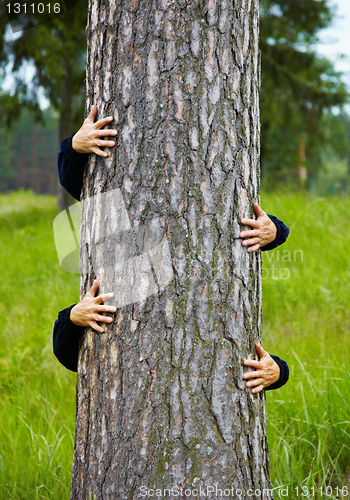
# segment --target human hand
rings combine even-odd
[[[77,133],[72,138],[72,148],[79,153],[95,153],[100,156],[105,157],[109,156],[109,153],[100,149],[100,147],[111,147],[115,146],[115,142],[113,141],[102,140],[102,137],[109,136],[116,136],[119,132],[114,129],[107,129],[101,130],[102,127],[113,121],[113,116],[98,120],[95,124],[94,121],[98,110],[94,104],[91,109],[90,113]]]
[[[242,218],[241,224],[250,226],[254,229],[240,232],[240,238],[250,238],[244,240],[242,243],[243,246],[250,246],[247,252],[253,252],[275,240],[277,234],[277,230],[276,226],[266,213],[261,209],[257,203],[252,204],[258,220]]]
[[[257,393],[280,379],[280,369],[278,365],[268,353],[257,343],[255,346],[260,359],[259,361],[247,359],[244,360],[244,365],[254,367],[257,371],[250,371],[243,374],[243,379],[254,379],[247,382],[245,387],[252,387],[252,393]]]
[[[113,313],[116,312],[116,307],[101,305],[103,301],[111,298],[115,295],[112,293],[104,294],[94,297],[99,287],[99,281],[95,280],[90,290],[85,295],[78,304],[77,304],[71,309],[70,316],[71,321],[78,326],[91,327],[100,333],[105,333],[105,329],[97,324],[97,321],[106,323],[110,323],[114,320],[109,316],[105,316],[98,313],[109,312]]]

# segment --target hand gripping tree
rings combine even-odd
[[[116,146],[108,159],[92,156],[86,172],[83,191],[81,245],[81,293],[89,289],[95,277],[100,281],[100,293],[114,292],[114,304],[118,307],[115,319],[104,336],[87,330],[82,342],[77,378],[77,418],[71,499],[119,500],[154,497],[220,498],[246,498],[253,490],[255,499],[271,499],[264,395],[252,395],[243,382],[243,358],[253,356],[255,342],[261,339],[261,262],[259,253],[249,255],[239,239],[241,217],[251,215],[253,202],[259,199],[259,111],[258,0],[132,0],[114,1],[91,0],[88,13],[87,110],[95,103],[101,116],[113,115],[119,132]]]

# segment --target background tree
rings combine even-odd
[[[101,293],[113,291],[118,309],[113,324],[103,336],[88,331],[81,346],[77,383],[77,421],[71,499],[88,498],[89,491],[99,499],[138,498],[141,487],[212,487],[240,489],[261,489],[261,498],[273,498],[269,488],[269,465],[265,423],[264,395],[252,395],[243,382],[243,358],[255,355],[254,344],[261,334],[261,263],[259,254],[247,254],[239,238],[241,215],[252,215],[252,202],[259,199],[259,138],[258,1],[219,2],[127,1],[108,7],[102,0],[91,0],[88,18],[87,98],[86,111],[95,102],[101,116],[113,114],[118,130],[117,145],[109,159],[91,157],[84,183],[81,242],[82,294],[89,289],[94,278],[98,278]],[[153,253],[154,247],[164,236],[168,242],[169,254],[164,251],[159,263]],[[162,274],[169,258],[172,278],[168,286],[162,286]],[[135,248],[120,261],[116,252],[118,245],[125,253],[133,237]],[[135,301],[125,299],[125,290],[130,287]],[[152,260],[153,272],[147,265],[146,254]],[[153,279],[154,293],[146,294]]]
[[[313,170],[310,176],[310,183],[309,190],[313,193],[324,195],[339,193],[348,193],[350,186],[349,180],[350,162],[350,117],[346,112],[342,111],[337,116],[329,112],[323,115],[322,119],[323,135],[324,143],[320,151],[320,165],[317,171]]]
[[[21,112],[20,119],[16,121],[16,125],[10,129],[0,127],[0,190],[4,192],[20,189],[31,189],[37,193],[44,193],[57,194],[57,168],[56,164],[57,154],[57,118],[50,110],[43,111],[44,126],[39,123],[34,123],[33,113],[26,109]]]
[[[1,3],[0,30],[2,36],[0,61],[4,70],[10,62],[13,66],[12,72],[16,78],[10,102],[7,95],[0,96],[0,102],[2,110],[2,117],[8,124],[18,117],[21,109],[25,107],[35,112],[37,119],[43,121],[43,117],[40,106],[38,89],[42,88],[54,109],[59,111],[58,144],[63,139],[68,136],[81,125],[84,107],[84,87],[86,42],[85,35],[87,0],[79,0],[78,4],[66,14],[49,22],[28,29],[42,14],[26,14],[21,20],[23,29],[18,36],[10,36],[11,29],[5,11],[5,3]],[[32,82],[28,83],[19,71],[25,62],[31,62],[36,70]],[[59,204],[61,208],[74,201],[63,188],[59,187]]]
[[[5,191],[8,185],[12,183],[15,179],[15,171],[11,168],[11,164],[14,154],[12,147],[13,143],[13,136],[2,130],[0,132],[0,156],[1,160],[0,169],[0,190]]]
[[[326,0],[260,0],[261,22],[262,80],[261,100],[262,142],[261,158],[264,188],[270,189],[287,182],[289,187],[298,180],[298,167],[302,165],[307,168],[308,178],[307,187],[317,189],[318,184],[317,177],[327,163],[328,152],[333,149],[333,156],[337,157],[338,146],[330,139],[332,132],[329,128],[330,121],[324,112],[332,113],[333,107],[342,105],[348,97],[340,77],[329,61],[318,56],[313,50],[319,31],[328,26],[334,14]],[[0,69],[4,69],[10,62],[15,60],[15,74],[25,61],[31,61],[36,67],[36,75],[31,86],[26,85],[22,78],[18,78],[12,95],[0,94],[2,117],[10,121],[19,116],[20,109],[26,106],[33,110],[39,119],[41,114],[37,93],[39,86],[45,89],[45,93],[54,107],[60,111],[60,125],[59,140],[69,135],[80,126],[83,113],[83,89],[85,54],[85,27],[87,0],[80,0],[77,6],[65,16],[19,34],[19,40],[10,41],[8,20],[4,2],[0,4]],[[36,21],[26,15],[22,20],[25,25]],[[300,159],[300,151],[305,149],[305,160]],[[336,126],[345,125],[341,119]]]
[[[324,112],[335,106],[341,106],[347,101],[348,95],[345,86],[329,61],[317,55],[313,48],[320,30],[328,26],[333,14],[327,0],[260,0],[261,30],[260,44],[262,56],[262,87],[260,99],[261,108],[262,146],[261,152],[262,170],[265,188],[274,188],[279,181],[290,182],[296,179],[301,160],[300,153],[304,142],[306,150],[306,166],[312,176],[316,173],[322,162],[321,152],[329,136],[328,123],[324,118]]]

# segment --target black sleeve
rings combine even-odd
[[[287,364],[285,361],[274,355],[270,355],[279,366],[280,370],[280,378],[273,384],[267,387],[265,390],[272,390],[277,389],[281,387],[286,384],[289,378],[289,369]]]
[[[276,217],[272,215],[267,214],[269,218],[273,221],[276,226],[277,230],[277,232],[275,240],[268,244],[262,247],[261,248],[262,251],[265,251],[273,249],[279,246],[285,242],[289,234],[289,228],[280,220]]]
[[[59,182],[75,199],[79,201],[82,189],[84,169],[87,163],[88,155],[79,153],[74,150],[72,146],[72,138],[74,135],[73,133],[71,136],[63,140],[60,144],[60,148],[57,159]]]
[[[79,341],[81,336],[84,332],[85,328],[74,324],[70,319],[70,312],[74,305],[70,306],[70,307],[59,312],[58,318],[55,322],[53,332],[53,351],[60,363],[68,369],[75,372],[77,371],[78,358],[79,352]]]

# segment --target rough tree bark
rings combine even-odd
[[[165,498],[176,498],[176,490],[164,492],[163,488],[184,487],[183,496],[194,498],[193,488],[203,488],[199,498],[219,498],[221,489],[226,498],[246,498],[249,487],[256,491],[254,498],[271,498],[264,394],[252,395],[243,382],[243,358],[255,356],[254,343],[261,339],[261,255],[247,253],[239,238],[241,216],[252,216],[252,201],[259,201],[259,111],[258,0],[131,0],[115,1],[91,0],[88,13],[87,110],[95,103],[101,117],[113,114],[118,131],[117,146],[107,160],[92,156],[84,181],[81,241],[81,294],[85,293],[97,276],[102,294],[113,290],[118,311],[105,336],[87,331],[82,341],[77,378],[77,419],[71,499],[88,499],[90,492],[97,500],[147,498],[148,488],[158,488]],[[161,258],[153,258],[152,249],[164,242]],[[141,257],[148,254],[151,272]]]

